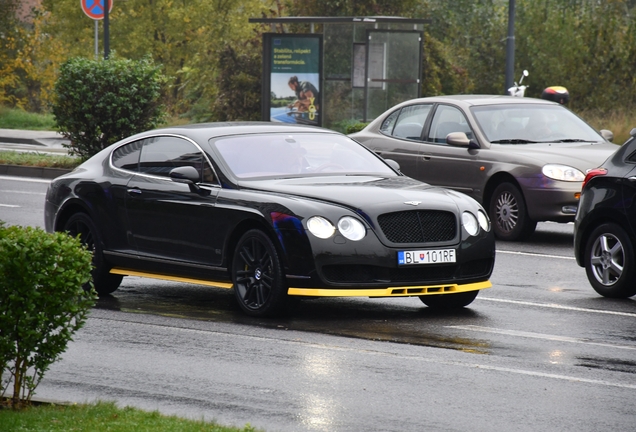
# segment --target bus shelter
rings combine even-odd
[[[423,27],[429,20],[398,17],[283,17],[279,18],[250,18],[251,23],[271,24],[272,32],[263,34],[262,120],[310,124],[343,130],[349,123],[371,121],[393,105],[421,95],[422,58],[423,48]],[[305,32],[286,32],[286,28],[303,29]]]

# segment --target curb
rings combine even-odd
[[[0,164],[0,175],[22,177],[31,177],[38,178],[53,179],[64,174],[66,174],[72,171],[71,169],[40,167],[13,165],[4,165]]]

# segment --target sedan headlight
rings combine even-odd
[[[581,171],[573,167],[565,165],[552,164],[548,164],[542,167],[542,173],[547,177],[556,180],[574,182],[581,182],[584,180],[585,176]]]
[[[486,232],[490,231],[490,221],[487,215],[481,210],[480,209],[477,213],[477,219],[481,228]]]
[[[349,240],[354,241],[360,240],[365,237],[366,233],[366,229],[362,223],[356,219],[349,216],[345,216],[339,220],[338,225],[338,229],[343,236]]]
[[[315,236],[319,238],[324,239],[331,237],[335,233],[335,228],[331,222],[324,218],[320,216],[315,216],[308,219],[307,223],[307,227],[310,232]]]
[[[462,224],[467,232],[472,236],[476,235],[479,229],[479,225],[477,220],[473,214],[469,212],[465,211],[462,215]]]

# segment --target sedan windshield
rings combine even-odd
[[[482,131],[486,136],[489,142],[497,144],[523,144],[541,142],[596,142],[605,140],[594,129],[577,116],[567,109],[559,105],[516,104],[508,105],[490,105],[471,108],[473,113]]]
[[[369,150],[347,137],[333,134],[300,133],[296,134],[281,134],[244,135],[219,138],[212,143],[221,155],[229,169],[239,178],[271,177],[313,175],[317,173],[336,173],[349,175],[368,174],[387,176],[396,176],[397,174]]]

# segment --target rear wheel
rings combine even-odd
[[[525,239],[532,234],[535,230],[537,222],[530,219],[522,192],[513,184],[508,182],[503,182],[497,186],[493,193],[490,201],[489,210],[490,217],[493,223],[493,230],[498,239],[512,241]]]
[[[636,295],[635,266],[634,248],[631,240],[624,230],[616,224],[606,223],[596,228],[590,236],[586,244],[585,253],[585,266],[587,277],[595,291],[604,297],[619,298],[626,298]]]
[[[462,308],[472,303],[477,296],[479,292],[478,290],[474,291],[470,291],[452,294],[426,295],[419,297],[422,302],[429,307],[440,310],[449,310]]]
[[[84,213],[77,213],[70,217],[64,226],[64,231],[75,237],[79,235],[80,240],[93,254],[92,262],[93,266],[92,274],[95,291],[100,295],[110,294],[118,288],[124,276],[109,273],[111,267],[108,264],[104,259],[102,242],[97,229],[90,217]],[[86,289],[90,288],[88,284],[84,288]]]
[[[245,233],[238,242],[234,255],[232,266],[232,276],[235,295],[241,309],[249,315],[256,316],[273,316],[282,312],[287,305],[287,295],[280,260],[274,244],[266,234],[260,230],[254,229]]]

